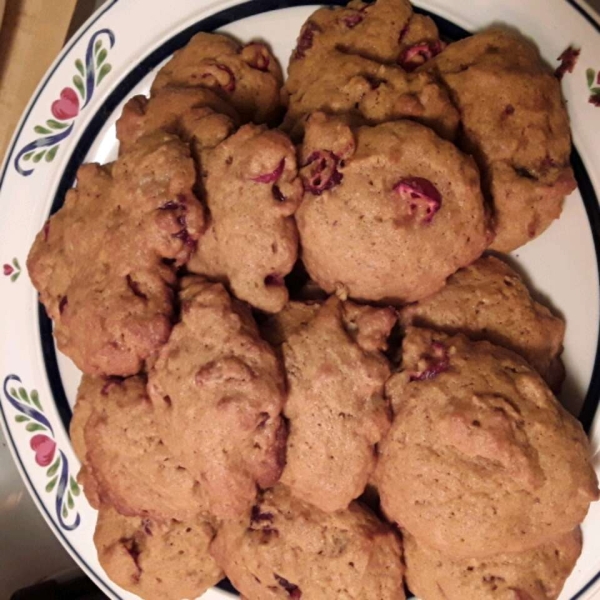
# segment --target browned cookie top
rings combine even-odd
[[[519,553],[505,553],[482,559],[456,559],[424,546],[406,532],[403,536],[407,584],[413,593],[428,600],[557,600],[566,579],[573,569],[581,552],[582,544],[581,531],[577,528],[541,546]]]
[[[296,214],[303,252],[303,261],[312,279],[329,293],[344,286],[351,297],[367,300],[403,303],[420,299],[440,289],[449,275],[479,257],[488,243],[488,230],[477,170],[473,161],[426,127],[410,121],[398,121],[371,127],[350,128],[341,119],[315,113],[308,121],[304,143],[301,150],[302,175],[306,191],[304,199]]]
[[[200,487],[190,474],[176,462],[161,440],[155,415],[146,391],[146,380],[140,376],[123,380],[94,378],[84,375],[79,390],[71,430],[74,446],[84,466],[83,484],[86,495],[95,506],[100,502],[114,506],[121,514],[147,516],[158,519],[188,519],[206,511],[206,501]]]
[[[168,337],[171,326],[172,306],[172,286],[175,282],[174,266],[185,265],[203,228],[202,208],[192,192],[196,172],[188,147],[176,137],[161,132],[141,139],[114,163],[106,166],[89,164],[79,168],[77,186],[68,192],[63,208],[50,219],[36,238],[27,261],[31,278],[49,315],[54,320],[54,333],[60,350],[70,357],[83,372],[95,375],[129,375],[139,372],[144,362]]]
[[[298,236],[296,226],[292,217],[302,199],[303,187],[297,173],[295,148],[285,134],[262,126],[246,125],[211,151],[207,152],[203,160],[203,184],[206,204],[210,213],[209,226],[189,264],[190,271],[226,281],[237,297],[264,311],[276,312],[282,309],[289,297],[283,279],[293,268],[298,252]]]
[[[405,325],[412,325],[440,330],[450,334],[462,333],[475,340],[485,339],[521,354],[542,376],[553,390],[559,389],[564,377],[564,368],[560,359],[565,329],[564,321],[551,313],[548,308],[534,300],[519,275],[505,263],[493,256],[487,256],[460,270],[449,278],[445,287],[435,294],[416,303],[405,307],[400,312],[400,320]]]
[[[200,519],[154,521],[144,518],[123,516],[104,504],[99,512],[94,538],[100,564],[110,579],[123,588],[147,600],[176,600],[198,597],[222,578],[222,572],[209,553],[209,547],[214,535],[213,527]]]
[[[249,513],[239,520],[226,522],[220,529],[211,547],[211,552],[237,589],[250,600],[322,600],[326,598],[338,598],[362,600],[405,600],[400,545],[395,535],[369,512],[357,503],[352,503],[347,509],[333,513],[325,513],[292,497],[284,486],[280,485],[260,494],[257,502]]]
[[[420,541],[456,558],[489,556],[501,552],[516,552],[533,548],[575,528],[585,517],[590,502],[598,498],[597,480],[589,461],[588,441],[579,422],[562,408],[539,376],[517,354],[486,342],[473,342],[461,335],[451,337],[425,329],[409,328],[403,343],[402,370],[388,381],[386,389],[395,413],[392,428],[381,445],[376,479],[384,511],[389,519],[401,525]]]
[[[221,34],[198,33],[161,68],[152,84],[152,96],[166,86],[198,86],[210,89],[233,106],[243,120],[258,123],[269,122],[276,118],[280,111],[280,91],[283,81],[281,69],[276,59],[264,43],[252,42],[243,46],[231,38]]]
[[[282,348],[288,383],[288,397],[284,411],[289,423],[287,460],[282,479],[295,496],[328,512],[345,508],[362,493],[375,466],[375,447],[389,428],[389,408],[383,396],[383,386],[390,373],[387,361],[380,351],[386,348],[387,337],[396,319],[392,309],[377,309],[341,302],[333,296],[305,324],[294,328],[283,344]]]
[[[569,162],[571,146],[569,122],[559,83],[542,60],[536,47],[521,35],[508,30],[492,29],[452,44],[424,68],[433,70],[444,79],[461,113],[464,148],[475,155],[482,170],[484,187],[494,204],[496,223],[496,238],[491,248],[501,251],[510,251],[539,235],[561,214],[563,197],[577,187]]]
[[[149,375],[149,391],[158,415],[165,442],[183,466],[200,481],[207,495],[210,509],[215,516],[224,518],[239,515],[254,501],[257,486],[264,488],[274,484],[279,478],[283,464],[285,448],[285,427],[280,416],[284,398],[284,385],[281,367],[272,350],[259,336],[253,320],[247,308],[229,296],[222,285],[209,283],[200,277],[189,277],[182,280],[181,303],[181,322],[175,326],[168,343],[164,346]]]

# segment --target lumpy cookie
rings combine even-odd
[[[319,302],[310,302],[291,301],[286,304],[283,310],[276,314],[268,316],[259,326],[261,336],[274,347],[279,347],[292,335],[307,325],[315,317],[321,306]]]
[[[496,237],[491,247],[499,251],[508,252],[538,236],[560,215],[564,197],[577,187],[569,161],[571,146],[569,121],[559,83],[542,60],[536,47],[522,36],[506,30],[493,29],[452,44],[423,68],[434,70],[448,87],[461,113],[464,149],[474,154],[482,170],[483,185],[494,206],[496,225]]]
[[[462,333],[475,340],[485,339],[521,354],[542,376],[553,390],[559,389],[564,377],[564,368],[560,359],[565,331],[565,323],[547,308],[533,299],[519,275],[504,262],[492,256],[487,256],[460,270],[449,278],[445,287],[435,294],[416,303],[405,307],[400,312],[400,319],[403,325],[414,325],[443,331],[450,334]]]
[[[590,502],[598,498],[597,480],[589,461],[589,446],[581,425],[561,407],[538,374],[517,354],[486,342],[473,342],[461,335],[451,337],[425,329],[409,328],[403,343],[402,370],[388,381],[386,389],[395,413],[392,428],[382,444],[375,478],[381,497],[382,507],[387,517],[407,530],[421,542],[455,558],[492,556],[501,552],[518,552],[534,548],[574,529],[585,518]]]
[[[124,517],[108,506],[101,506],[99,513],[94,538],[100,564],[110,579],[123,588],[147,600],[175,600],[198,597],[222,578],[222,572],[209,552],[209,546],[214,536],[214,531],[210,524],[200,519],[156,521],[138,517]]]
[[[325,513],[292,497],[284,486],[280,485],[261,494],[250,512],[238,521],[228,521],[223,524],[211,546],[211,552],[236,588],[249,600],[321,600],[325,598],[351,598],[363,600],[404,600],[403,575],[400,544],[394,534],[358,503],[353,503],[345,510],[332,513]]]
[[[83,372],[94,375],[131,375],[140,371],[144,363],[168,338],[173,310],[172,286],[176,283],[174,268],[186,263],[204,226],[202,207],[192,192],[196,176],[188,146],[175,137],[162,132],[140,139],[126,154],[110,165],[87,164],[78,170],[77,187],[67,192],[64,207],[47,222],[36,238],[28,258],[28,268],[33,284],[40,293],[40,299],[54,323],[54,333],[59,349],[72,359]]]
[[[282,309],[289,297],[283,278],[293,269],[298,253],[298,235],[293,216],[303,196],[303,186],[297,172],[295,148],[285,134],[262,126],[246,125],[207,154],[203,162],[205,199],[210,215],[209,225],[188,265],[189,271],[227,282],[235,295],[263,311],[276,312]]]
[[[181,304],[181,322],[176,326],[149,375],[149,389],[167,445],[181,463],[201,484],[207,495],[210,509],[215,516],[225,518],[239,515],[254,501],[257,487],[269,487],[279,479],[284,460],[286,432],[280,414],[284,400],[284,383],[281,367],[271,347],[260,338],[255,324],[247,308],[229,296],[222,285],[210,283],[197,276],[182,279]]]
[[[284,410],[289,429],[286,466],[281,479],[297,497],[327,512],[344,509],[363,492],[376,463],[376,445],[387,432],[390,422],[389,408],[383,394],[383,387],[390,374],[389,366],[381,351],[387,349],[387,337],[396,320],[393,309],[379,309],[342,302],[332,296],[307,323],[297,328],[283,344],[282,348],[288,383],[288,397]]]
[[[422,545],[409,534],[403,536],[407,584],[413,593],[428,600],[557,600],[566,579],[574,567],[582,548],[581,532],[578,528],[543,545],[524,552],[499,554],[485,559],[466,559],[458,560]]]
[[[486,214],[479,186],[479,175],[474,162],[428,128],[410,121],[398,121],[371,127],[351,128],[341,119],[315,113],[308,121],[305,138],[301,151],[301,175],[307,192],[296,215],[303,251],[303,261],[312,279],[329,294],[343,286],[351,297],[366,300],[402,303],[418,300],[440,289],[449,275],[479,257],[489,242]]]
[[[351,116],[356,124],[375,124],[405,118],[413,119],[430,127],[443,137],[450,139],[454,137],[459,121],[459,116],[444,88],[440,86],[431,74],[423,72],[408,74],[398,67],[382,65],[374,61],[359,56],[347,55],[335,49],[326,54],[316,53],[308,55],[301,63],[302,68],[291,69],[285,87],[288,98],[288,106],[283,128],[291,132],[293,137],[300,137],[307,117],[313,112],[320,111],[330,114],[346,114]]]
[[[283,81],[281,69],[275,57],[264,43],[252,42],[243,46],[231,38],[220,34],[198,33],[161,68],[152,85],[151,91],[153,95],[166,86],[196,86],[210,89],[234,107],[244,121],[251,121],[257,123],[270,122],[277,118],[280,112],[280,91]]]
[[[178,464],[159,437],[157,419],[146,391],[146,380],[142,377],[134,377],[123,380],[111,379],[107,380],[84,376],[79,389],[75,412],[77,419],[72,428],[74,445],[84,465],[84,490],[95,506],[100,502],[114,507],[123,515],[148,517],[156,519],[189,519],[206,512],[207,505],[202,489],[189,472]],[[83,449],[80,436],[82,419],[80,410],[89,414],[83,428]]]

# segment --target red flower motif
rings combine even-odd
[[[576,64],[581,51],[579,48],[575,48],[572,46],[568,46],[557,59],[562,62],[555,71],[555,75],[560,81],[566,73],[572,73]]]
[[[71,88],[66,87],[60,92],[60,98],[56,100],[52,103],[51,110],[52,113],[55,118],[63,121],[71,119],[78,115],[79,111],[79,99],[77,93]]]
[[[589,103],[590,103],[596,107],[600,107],[600,93],[597,93],[590,95],[589,99]]]
[[[35,460],[38,465],[42,467],[48,466],[53,460],[56,448],[56,444],[54,440],[43,434],[39,434],[32,437],[30,441],[30,446],[35,453]]]
[[[9,264],[4,264],[3,267],[3,273],[5,276],[9,276],[14,272],[14,268]]]

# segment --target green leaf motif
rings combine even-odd
[[[21,268],[18,260],[15,256],[12,261],[13,266],[18,269],[20,270],[20,268]]]
[[[65,123],[62,123],[53,119],[50,119],[46,121],[47,125],[53,129],[60,130],[65,129],[69,125]]]
[[[42,431],[46,431],[46,427],[40,424],[31,422],[26,426],[26,430],[29,432]]]
[[[75,62],[75,66],[78,71],[81,74],[82,78],[85,74],[85,71],[83,63],[80,59],[77,59]]]
[[[45,160],[49,163],[53,161],[56,155],[59,146],[55,145],[49,150],[48,151],[46,155]]]
[[[34,131],[39,134],[44,135],[50,134],[51,132],[50,130],[46,128],[39,125],[37,125],[34,127]]]
[[[80,493],[80,489],[79,485],[73,477],[72,475],[70,478],[70,490],[73,495],[73,496],[77,497]]]
[[[15,417],[15,421],[18,423],[28,422],[30,420],[29,417],[28,417],[24,415],[16,415]]]
[[[30,394],[30,397],[34,405],[41,411],[43,411],[41,403],[39,399],[39,394],[36,390],[32,390]]]
[[[46,150],[42,150],[42,151],[34,155],[33,160],[34,163],[38,163],[44,156],[46,152]]]
[[[57,483],[58,477],[56,476],[46,485],[45,489],[48,493],[52,491]]]
[[[11,282],[15,282],[19,277],[21,272],[19,270],[11,275],[10,280]]]
[[[29,152],[23,156],[23,160],[27,161],[30,160],[34,153],[32,150],[31,152]]]
[[[593,85],[595,77],[595,72],[593,68],[588,68],[586,71],[586,75],[588,88],[591,88]]]
[[[106,62],[100,69],[98,74],[97,79],[96,85],[99,85],[106,75],[110,72],[112,68],[110,64]]]
[[[67,498],[67,504],[69,509],[73,509],[74,507],[74,502],[71,494],[69,491]]]
[[[97,67],[99,67],[103,64],[107,57],[108,53],[106,49],[102,49],[98,54],[96,60]]]
[[[99,51],[102,47],[102,42],[103,41],[99,40],[95,43],[94,52],[96,53],[100,52]]]
[[[29,403],[29,397],[25,388],[21,387],[18,390],[19,397],[20,397],[24,402]]]
[[[61,460],[59,455],[54,462],[48,469],[46,475],[49,477],[53,477],[57,472],[60,465]]]
[[[62,514],[63,518],[66,518],[68,515],[68,511],[66,503],[63,507]]]
[[[78,75],[73,76],[73,83],[77,89],[82,99],[85,99],[85,90],[82,78]]]
[[[11,397],[12,397],[17,400],[19,399],[17,392],[15,388],[10,388],[9,392],[10,392]]]
[[[591,95],[596,95],[600,94],[600,87],[594,87],[590,88]]]

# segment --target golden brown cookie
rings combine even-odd
[[[309,323],[315,316],[320,308],[321,304],[316,302],[308,302],[290,301],[286,305],[283,310],[276,314],[268,316],[259,326],[261,336],[274,347],[279,347],[293,334]]]
[[[154,521],[144,518],[123,516],[104,504],[99,512],[94,538],[100,564],[110,579],[123,588],[147,600],[179,600],[183,598],[197,598],[224,576],[209,552],[209,546],[214,536],[214,531],[210,524],[200,519]]]
[[[233,106],[244,122],[251,121],[257,123],[270,122],[277,118],[281,110],[280,99],[280,89],[283,83],[282,72],[277,60],[264,43],[252,42],[243,46],[233,39],[221,34],[198,33],[161,68],[153,82],[151,91],[153,95],[166,86],[202,87],[210,89]]]
[[[400,544],[396,536],[367,510],[355,502],[345,510],[334,513],[325,513],[292,497],[284,486],[279,486],[261,493],[250,513],[237,521],[228,521],[223,524],[211,546],[211,552],[236,588],[249,600],[322,600],[326,598],[354,598],[362,600],[404,600],[403,573]]]
[[[407,584],[413,593],[427,600],[556,600],[559,596],[566,579],[573,569],[581,552],[582,544],[581,532],[578,528],[541,546],[520,553],[500,554],[485,559],[468,559],[456,560],[424,546],[406,532],[403,536]]]
[[[495,210],[496,236],[491,248],[503,252],[511,251],[541,234],[561,214],[563,198],[577,187],[569,161],[571,146],[569,121],[558,81],[543,62],[536,47],[524,37],[509,30],[491,29],[450,45],[438,56],[423,68],[434,71],[448,87],[461,113],[464,150],[474,154],[482,170],[482,184]]]
[[[589,445],[581,425],[561,407],[538,374],[517,354],[486,342],[473,342],[461,335],[451,337],[425,329],[409,328],[403,343],[402,370],[387,381],[386,390],[394,410],[394,421],[390,432],[379,447],[380,453],[375,479],[381,496],[382,507],[387,517],[407,530],[421,542],[455,558],[484,557],[503,552],[519,552],[536,547],[574,529],[586,515],[590,502],[598,498],[597,478],[589,462]]]
[[[303,252],[303,261],[312,279],[329,294],[342,286],[352,298],[393,303],[404,303],[420,299],[440,289],[449,275],[479,257],[489,242],[486,215],[479,186],[479,175],[474,162],[428,128],[410,121],[398,121],[371,127],[350,128],[340,119],[316,113],[309,119],[301,152],[302,167],[300,171],[306,190],[304,199],[296,214]]]
[[[285,449],[285,426],[280,416],[284,400],[284,384],[281,366],[270,346],[261,339],[248,309],[228,295],[222,285],[210,283],[199,277],[189,277],[182,280],[180,297],[181,305],[181,321],[174,328],[168,343],[164,346],[149,375],[149,391],[166,444],[180,463],[200,482],[207,495],[210,510],[215,516],[224,518],[240,515],[254,501],[257,487],[269,487],[278,480],[283,466]]]
[[[189,473],[176,462],[159,437],[156,417],[146,391],[146,380],[141,377],[134,377],[123,380],[106,380],[84,376],[79,389],[75,412],[77,416],[72,430],[77,452],[86,452],[81,459],[84,465],[83,484],[86,495],[95,507],[100,502],[114,506],[122,514],[132,516],[137,515],[160,519],[190,519],[206,511],[206,502],[202,489]],[[82,416],[89,413],[83,429],[84,443],[82,447],[80,435]]]
[[[131,375],[140,371],[144,363],[168,338],[173,310],[172,286],[176,283],[174,267],[186,264],[204,225],[202,208],[191,190],[195,180],[195,169],[187,146],[176,137],[161,132],[140,140],[114,163],[106,166],[89,164],[79,168],[77,186],[68,192],[63,208],[51,217],[37,237],[29,254],[28,267],[33,284],[40,293],[40,299],[54,323],[54,333],[59,349],[72,359],[83,372],[94,375]]]
[[[564,378],[564,368],[560,358],[565,330],[565,322],[560,318],[553,315],[549,309],[533,299],[519,275],[504,262],[492,256],[487,256],[460,270],[449,278],[445,287],[435,294],[416,303],[405,307],[400,312],[400,320],[403,325],[413,325],[440,330],[449,334],[462,333],[475,340],[484,339],[514,351],[523,356],[542,376],[554,391],[558,390]]]
[[[203,184],[206,204],[210,213],[209,225],[188,265],[189,270],[228,283],[233,293],[239,298],[264,311],[276,312],[282,309],[288,299],[284,278],[293,268],[298,252],[298,237],[296,225],[292,217],[302,199],[303,193],[302,181],[298,178],[295,147],[284,133],[261,126],[246,125],[207,154],[203,160]]]
[[[376,463],[376,445],[387,432],[390,422],[389,406],[383,396],[384,384],[390,374],[388,362],[381,352],[387,348],[387,337],[396,320],[393,309],[379,309],[341,302],[333,296],[305,324],[294,328],[282,348],[288,383],[288,397],[284,410],[289,429],[286,466],[281,479],[298,498],[328,512],[344,509],[363,492]]]

